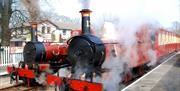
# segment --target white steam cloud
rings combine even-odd
[[[121,87],[120,83],[121,83],[123,78],[125,74],[130,72],[130,68],[138,66],[141,61],[146,62],[146,61],[150,61],[148,65],[149,66],[155,65],[156,63],[156,52],[153,50],[154,40],[150,38],[156,37],[155,36],[155,33],[159,27],[155,24],[157,23],[141,21],[134,21],[137,23],[130,23],[127,25],[120,22],[115,22],[115,24],[112,20],[112,22],[105,22],[104,25],[102,32],[103,30],[104,35],[102,35],[103,39],[114,41],[118,42],[118,44],[114,44],[113,46],[107,46],[107,47],[110,52],[110,58],[107,58],[103,65],[103,68],[106,68],[110,70],[109,72],[103,74],[102,78],[101,80],[104,85],[104,89],[107,91],[117,91],[122,88]],[[113,56],[113,52],[114,52],[116,56]]]
[[[123,63],[124,65],[123,59],[122,61],[120,57],[113,57],[111,56],[110,60],[106,60],[104,64],[103,63],[103,67],[108,68],[110,71],[106,73],[103,73],[101,83],[102,81],[105,90],[108,91],[113,91],[111,90],[115,91],[119,91],[120,87],[120,82],[122,81],[122,77],[121,74],[122,74],[124,69],[123,68]]]

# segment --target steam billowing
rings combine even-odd
[[[109,59],[108,57],[103,65],[104,68],[108,68],[110,70],[108,73],[104,73],[102,78],[101,80],[105,87],[104,88],[108,91],[112,91],[112,89],[115,91],[119,91],[120,88],[121,90],[121,85],[118,83],[121,83],[125,73],[126,73],[130,72],[130,68],[138,66],[141,60],[145,60],[150,61],[148,65],[149,66],[155,65],[156,63],[156,53],[154,49],[152,47],[154,44],[154,40],[150,38],[155,37],[155,34],[154,34],[158,28],[158,27],[151,22],[143,23],[145,22],[136,22],[136,24],[129,23],[129,25],[117,25],[120,23],[106,22],[105,21],[103,29],[104,34],[103,39],[114,41],[115,41],[119,44],[115,44],[112,46],[107,47],[109,51],[110,49],[111,54]],[[116,56],[111,55],[115,52]]]
[[[117,55],[116,57],[112,55],[110,56],[110,60],[106,60],[104,64],[103,63],[103,67],[107,68],[108,70],[109,68],[109,72],[103,73],[101,81],[103,83],[104,87],[105,90],[108,91],[112,91],[112,89],[115,91],[119,91],[120,87],[120,83],[122,79],[123,68],[123,64],[124,64],[123,60],[121,60],[121,58]]]

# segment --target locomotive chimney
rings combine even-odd
[[[38,41],[37,36],[37,22],[30,22],[31,28],[31,41],[33,42],[37,42]]]
[[[82,16],[82,34],[90,34],[91,33],[90,30],[90,14],[92,11],[88,9],[84,9],[80,11],[80,12]]]

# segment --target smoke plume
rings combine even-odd
[[[80,4],[81,2],[82,8],[83,9],[89,9],[90,7],[90,0],[79,0]]]
[[[39,0],[21,0],[22,4],[23,3],[27,10],[30,15],[30,20],[33,21],[37,21],[40,17],[40,11]]]

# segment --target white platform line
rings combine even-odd
[[[144,75],[140,78],[138,79],[134,82],[129,85],[120,91],[125,91],[130,87],[138,82],[145,77],[151,73],[159,67],[171,59],[178,54],[180,54],[180,52],[177,52],[177,53],[171,56],[162,63],[153,69],[149,72]]]

